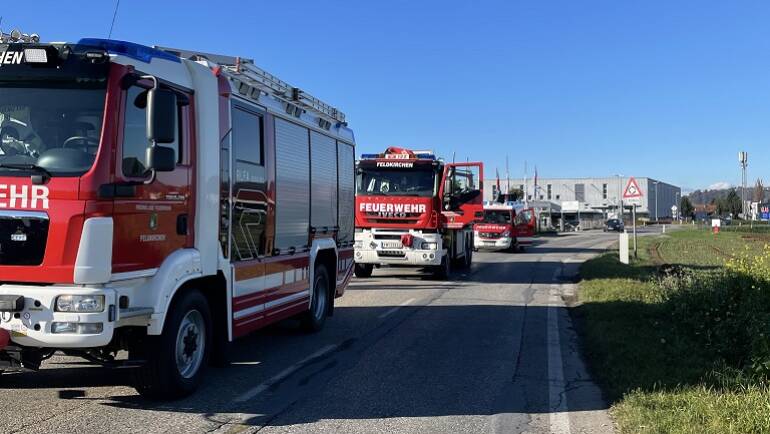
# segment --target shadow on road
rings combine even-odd
[[[292,322],[286,322],[236,342],[233,353],[236,364],[227,368],[209,369],[202,389],[191,397],[175,402],[150,402],[136,395],[96,398],[98,404],[121,408],[202,414],[211,417],[216,414],[282,415],[276,419],[266,416],[253,416],[246,424],[293,425],[331,419],[374,419],[378,418],[549,413],[549,378],[547,332],[548,309],[554,309],[559,316],[567,316],[566,308],[498,305],[407,306],[367,332],[343,341],[333,352],[309,361],[296,372],[271,384],[266,392],[246,402],[236,403],[236,398],[298,360],[293,360],[284,366],[265,366],[266,353],[301,344],[317,337],[302,334]],[[86,388],[129,384],[125,371],[91,367],[65,368],[50,366],[40,372],[3,376],[0,389],[57,388],[61,399],[89,400]],[[568,394],[570,411],[600,410],[608,408],[601,399],[570,398]],[[334,319],[355,316],[377,316],[383,308],[339,307]],[[571,343],[566,338],[562,342],[562,354],[569,354]]]

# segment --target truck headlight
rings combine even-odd
[[[435,242],[423,242],[421,245],[421,249],[424,250],[437,250],[437,243]]]
[[[58,312],[68,312],[87,313],[102,312],[104,309],[105,300],[104,295],[62,295],[57,297],[55,309]]]
[[[506,237],[510,237],[511,233],[510,231],[506,231],[501,234],[501,237],[508,238]]]
[[[56,334],[100,334],[103,330],[103,323],[86,323],[64,322],[53,322],[51,326],[51,333]]]

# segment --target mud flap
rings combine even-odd
[[[10,342],[10,333],[8,330],[0,328],[0,351],[4,350],[9,344]]]

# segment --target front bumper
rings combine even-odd
[[[376,230],[359,232],[355,236],[355,245],[354,262],[360,264],[388,265],[425,266],[439,266],[445,253],[443,249],[441,235],[434,233],[422,233],[418,231],[380,231]],[[404,246],[392,237],[399,237],[404,234],[410,234],[415,238],[412,247]],[[422,243],[432,243],[436,244],[436,249],[421,249]],[[384,236],[390,239],[379,239]]]
[[[56,348],[88,348],[105,346],[111,341],[115,326],[116,292],[112,289],[71,286],[33,286],[4,284],[0,286],[0,295],[20,295],[24,297],[24,308],[18,312],[0,312],[0,328],[10,331],[12,343],[27,347]],[[103,312],[87,313],[54,312],[56,298],[60,295],[103,295],[105,299]],[[51,333],[52,322],[89,323],[102,323],[102,332],[94,334]]]
[[[474,247],[478,249],[506,249],[511,247],[512,238],[508,237],[503,237],[494,239],[484,238],[476,236],[474,239]]]

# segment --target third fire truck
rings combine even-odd
[[[445,163],[432,153],[391,147],[381,154],[366,154],[357,162],[356,171],[357,190],[356,195],[355,272],[358,277],[370,277],[375,266],[409,266],[426,268],[439,278],[446,278],[453,266],[469,267],[472,261],[473,245],[473,223],[483,215],[482,191],[483,163]]]
[[[515,202],[501,202],[485,202],[483,219],[474,226],[474,245],[476,249],[493,249],[504,250],[513,252],[531,244],[536,231],[536,219],[534,210],[521,203]]]

